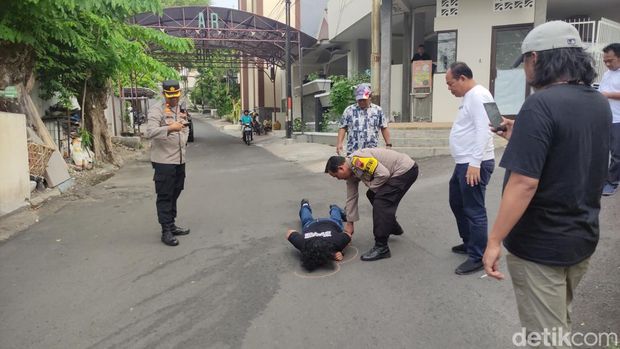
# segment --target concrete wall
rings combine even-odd
[[[403,68],[402,63],[398,65],[391,65],[391,84],[390,103],[391,111],[390,120],[394,121],[393,115],[396,113],[400,114],[402,118],[402,104],[401,102],[403,97],[402,92],[402,81],[401,77],[403,73]]]
[[[116,136],[120,135],[121,131],[121,126],[120,122],[121,116],[121,109],[120,100],[111,93],[108,97],[107,106],[104,110],[104,114],[107,122],[109,134],[112,136]],[[114,118],[114,114],[116,114],[116,133],[114,124],[115,122]],[[114,111],[111,109],[114,108]]]
[[[492,27],[515,24],[534,23],[534,8],[518,9],[497,13],[493,11],[492,0],[460,0],[459,5],[459,14],[455,16],[439,17],[439,0],[437,6],[437,15],[435,19],[435,31],[457,30],[457,60],[466,62],[472,69],[475,81],[488,88],[490,80]],[[433,122],[446,122],[453,121],[457,112],[460,100],[452,96],[447,89],[445,82],[445,74],[435,74],[433,81]]]
[[[0,216],[19,208],[25,206],[30,198],[30,191],[28,157],[26,126],[26,115],[0,112],[0,178],[3,178],[0,182]]]
[[[303,135],[296,132],[295,139],[300,142],[315,143],[323,144],[332,146],[336,146],[337,140],[337,133],[323,132],[305,132]]]

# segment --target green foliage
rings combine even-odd
[[[162,6],[166,8],[168,7],[181,6],[205,6],[205,7],[209,6],[210,1],[206,0],[161,0]]]
[[[86,24],[75,21],[73,16],[86,13],[112,15],[117,19],[122,21],[134,14],[145,12],[161,13],[161,6],[158,0],[139,0],[129,1],[107,0],[3,0],[3,10],[0,14],[0,39],[15,43],[22,43],[29,44],[35,47],[50,43],[57,43],[79,48],[87,46],[88,38],[82,37],[78,31]]]
[[[317,72],[313,72],[309,74],[308,75],[308,80],[311,81],[315,80],[319,78],[319,74]]]
[[[239,119],[237,115],[231,113],[224,116],[225,120],[233,124],[238,124]]]
[[[87,94],[92,105],[82,105],[88,127],[101,124],[102,109],[107,102],[106,98],[111,89],[112,82],[123,81],[126,87],[130,79],[151,87],[165,78],[176,78],[178,73],[149,54],[155,48],[167,51],[187,53],[193,50],[192,40],[172,37],[158,30],[130,24],[130,17],[144,12],[162,14],[161,0],[3,0],[0,15],[0,50],[7,50],[8,46],[16,44],[24,46],[20,69],[24,70],[26,77],[32,71],[26,64],[34,60],[37,80],[41,83],[42,97],[47,98],[58,92],[62,100],[76,95],[82,104]],[[110,149],[106,149],[106,142],[100,132],[95,134],[96,139],[84,129],[81,133],[85,144],[95,144],[103,149],[95,149],[97,155],[107,153],[107,158],[114,162]]]
[[[331,109],[331,114],[339,116],[343,113],[347,106],[355,103],[354,90],[355,86],[361,83],[366,83],[370,82],[370,76],[363,74],[354,77],[350,79],[342,76],[330,76],[330,80],[332,81],[332,86],[330,91]]]
[[[206,7],[210,5],[210,1],[206,0],[161,0],[161,4],[163,7],[186,6],[202,6]]]
[[[82,127],[82,128],[79,129],[78,134],[81,138],[82,148],[87,148],[92,149],[93,140],[93,136],[92,135],[89,131]]]
[[[303,126],[301,118],[295,118],[293,121],[293,131],[296,132],[302,132],[304,127]]]
[[[155,59],[148,54],[153,46],[176,52],[189,52],[192,48],[192,42],[186,39],[175,38],[156,30],[129,24],[128,19],[133,15],[145,12],[161,13],[161,5],[159,0],[136,0],[130,1],[108,0],[8,0],[7,6],[0,16],[0,40],[31,45],[35,49],[38,79],[42,84],[44,97],[48,97],[54,92],[59,92],[63,96],[78,95],[82,93],[84,80],[88,80],[88,88],[107,89],[111,79],[124,81],[127,87],[130,73],[138,80],[147,80],[152,88],[154,81],[176,77],[176,71]]]
[[[240,100],[240,86],[233,78],[235,72],[224,68],[216,67],[207,63],[204,68],[198,69],[199,75],[196,84],[191,94],[191,101],[195,104],[207,105],[218,110],[218,114],[224,116],[233,113],[235,104]],[[220,55],[225,55],[226,52],[212,53],[207,60],[217,60]],[[238,118],[238,114],[233,116]]]
[[[322,119],[319,126],[320,128],[320,132],[329,132],[330,130],[330,123],[336,121],[340,118],[340,114],[336,114],[330,111],[325,111],[322,116]]]

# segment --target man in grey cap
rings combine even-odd
[[[340,118],[338,136],[336,150],[337,154],[344,155],[343,146],[345,135],[348,133],[346,155],[350,155],[354,151],[365,148],[373,148],[377,147],[379,141],[378,134],[381,130],[387,148],[391,148],[390,137],[390,133],[388,127],[388,119],[384,114],[380,106],[371,103],[372,92],[369,84],[363,83],[358,85],[355,91],[355,95],[357,103],[347,107]]]
[[[187,114],[181,111],[178,104],[181,93],[178,81],[174,80],[166,80],[162,84],[165,101],[152,107],[149,111],[146,134],[146,138],[151,140],[151,151],[150,156],[154,173],[154,179],[157,198],[156,204],[158,220],[162,228],[162,234],[161,241],[168,246],[177,246],[179,243],[176,236],[189,234],[190,230],[176,226],[175,221],[177,214],[177,199],[184,188],[186,153],[186,148],[189,132]]]
[[[485,271],[489,276],[499,279],[504,277],[499,268],[502,241],[509,253],[506,258],[514,289],[521,323],[527,333],[549,334],[552,330],[570,332],[570,307],[575,289],[584,275],[599,238],[599,218],[601,194],[607,175],[611,111],[605,98],[590,86],[596,75],[591,56],[585,52],[578,32],[573,26],[561,21],[552,21],[538,26],[528,33],[521,46],[521,56],[517,63],[523,62],[527,83],[537,91],[526,99],[515,121],[504,120],[505,130],[496,133],[510,140],[499,165],[507,170],[503,194],[496,220],[490,234],[483,259]],[[570,343],[557,339],[544,347],[562,348],[570,347]]]

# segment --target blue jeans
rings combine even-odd
[[[312,215],[312,211],[309,205],[305,205],[300,208],[299,214],[301,221],[302,226],[302,230],[311,224],[315,222],[324,221],[331,221],[335,223],[343,230],[344,230],[341,214],[341,209],[337,206],[333,204],[330,208],[330,218],[324,218],[314,219]]]
[[[620,181],[620,123],[613,123],[611,128],[610,147],[610,160],[608,176],[607,182],[612,186],[617,187]]]
[[[488,223],[487,214],[485,206],[485,195],[486,187],[494,170],[495,160],[482,161],[480,168],[480,181],[478,185],[471,187],[466,182],[466,175],[469,164],[456,164],[453,175],[449,183],[449,203],[456,220],[459,234],[466,248],[470,259],[474,261],[480,261],[486,248]]]

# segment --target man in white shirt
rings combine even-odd
[[[451,152],[456,164],[452,177],[449,183],[449,202],[457,223],[458,230],[463,243],[452,248],[452,252],[468,255],[468,259],[456,268],[455,273],[460,275],[471,274],[483,268],[482,259],[487,242],[487,229],[488,223],[485,202],[485,190],[495,166],[493,138],[489,128],[489,119],[486,113],[483,103],[494,101],[490,92],[474,80],[472,70],[464,62],[454,62],[446,73],[446,82],[451,93],[457,97],[463,97],[461,106],[452,127],[449,140]]]
[[[610,150],[611,160],[609,165],[608,178],[602,193],[603,196],[609,196],[615,193],[620,182],[620,43],[612,43],[604,48],[603,60],[608,70],[603,76],[599,86],[599,91],[608,99],[611,109],[613,117],[613,121],[610,140]]]

